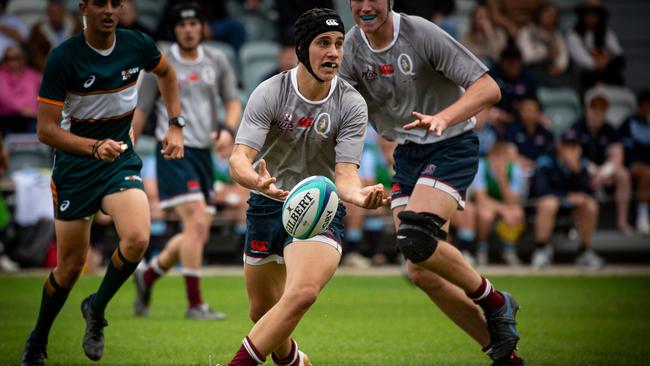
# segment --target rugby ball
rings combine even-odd
[[[284,227],[288,234],[297,239],[308,239],[321,233],[328,228],[336,214],[339,202],[339,200],[334,183],[328,178],[321,176],[311,176],[298,183],[290,192],[283,205],[282,219]]]

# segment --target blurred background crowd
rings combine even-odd
[[[481,154],[479,170],[469,193],[467,207],[453,218],[450,235],[467,259],[479,265],[496,264],[542,268],[556,261],[599,269],[606,261],[647,262],[650,249],[650,76],[646,71],[650,63],[650,2],[642,0],[395,0],[394,10],[423,17],[436,23],[488,65],[503,94],[500,103],[476,116]],[[56,257],[49,175],[53,153],[36,138],[37,95],[49,51],[82,29],[77,0],[0,0],[0,130],[2,137],[0,160],[0,270],[13,272],[21,267],[54,266]],[[237,75],[242,104],[262,80],[296,65],[292,25],[301,12],[316,6],[338,9],[348,30],[353,24],[348,0],[199,0],[205,16],[204,44],[224,51]],[[215,141],[214,155],[215,201],[218,207],[205,257],[208,263],[240,263],[243,245],[247,192],[229,178],[227,160],[232,147]],[[365,268],[397,261],[389,210],[367,211],[349,207],[343,265]],[[166,48],[173,40],[166,14],[177,0],[126,0],[120,27],[144,31]],[[144,162],[143,177],[152,208],[152,253],[160,249],[169,235],[177,229],[178,219],[158,208],[152,122],[136,147]],[[393,144],[370,130],[359,172],[367,184],[382,183],[390,190]],[[98,214],[94,219],[91,254],[86,268],[91,271],[100,266],[118,243],[109,218]]]

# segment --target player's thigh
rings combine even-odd
[[[90,241],[90,230],[92,222],[88,219],[80,219],[71,221],[55,220],[55,230],[57,241],[57,258],[59,266],[68,267],[84,266],[85,261]]]
[[[286,290],[294,289],[312,291],[317,294],[333,276],[339,264],[341,255],[340,251],[329,244],[317,241],[306,240],[292,243],[284,248],[284,256],[287,273]]]
[[[102,210],[112,218],[115,224],[116,231],[121,239],[133,240],[139,242],[148,240],[150,231],[150,213],[149,204],[145,192],[140,189],[135,188],[119,191],[105,196],[102,200]]]
[[[458,208],[458,201],[448,193],[440,189],[417,183],[406,207],[406,210],[418,212],[429,212],[437,215],[447,221],[451,218]]]
[[[284,290],[286,275],[285,265],[274,262],[271,262],[260,265],[256,265],[244,264],[244,270],[245,280],[251,311],[251,317],[256,320],[273,306],[281,297]]]
[[[212,216],[208,211],[208,209],[204,199],[195,200],[183,203],[174,206],[174,210],[184,224],[192,222],[203,225],[208,225],[210,220]]]

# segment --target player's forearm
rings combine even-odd
[[[181,109],[180,104],[180,97],[176,74],[173,68],[169,67],[164,73],[158,76],[158,84],[161,95],[163,98],[169,118],[179,117]]]
[[[449,127],[469,119],[477,114],[482,110],[495,104],[501,99],[501,94],[497,83],[487,74],[485,74],[475,81],[458,100],[436,115],[446,121]]]
[[[363,187],[355,165],[354,169],[350,167],[343,167],[338,163],[335,170],[335,184],[337,188],[337,194],[341,200],[352,204],[359,205],[360,203],[356,201],[358,191]],[[344,164],[348,166],[352,164]]]
[[[237,100],[233,100],[226,102],[225,107],[225,121],[224,119],[225,124],[231,128],[236,131],[238,125],[241,117],[242,109],[241,103]]]
[[[251,161],[243,154],[233,153],[229,160],[229,170],[231,178],[240,185],[248,189],[255,190],[257,185],[256,184],[259,178],[259,174],[253,169]]]
[[[56,149],[70,153],[82,155],[92,156],[94,147],[97,140],[82,137],[65,130],[58,126],[51,123],[45,123],[39,120],[37,124],[37,133],[39,141]]]
[[[134,141],[137,141],[138,138],[142,132],[145,122],[147,118],[147,113],[139,108],[136,108],[134,114],[132,121],[132,125]]]

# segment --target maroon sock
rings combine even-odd
[[[155,281],[162,276],[163,276],[167,269],[163,269],[156,257],[151,263],[145,272],[143,276],[144,281],[146,287],[152,287]]]
[[[262,364],[266,361],[265,357],[261,356],[247,336],[243,341],[241,346],[235,356],[230,362],[227,366],[256,366]]]
[[[291,342],[291,349],[289,353],[286,357],[281,359],[274,352],[272,355],[273,362],[277,365],[282,366],[298,366],[300,361],[298,353],[298,347],[296,341],[290,338]]]
[[[203,302],[201,296],[199,281],[200,283],[200,277],[193,274],[184,274],[185,285],[186,289],[186,293],[189,305],[189,308],[193,308],[202,304]]]
[[[490,282],[483,277],[481,284],[477,290],[471,293],[467,293],[468,296],[486,312],[500,309],[504,304],[504,299],[502,295],[494,289]]]

